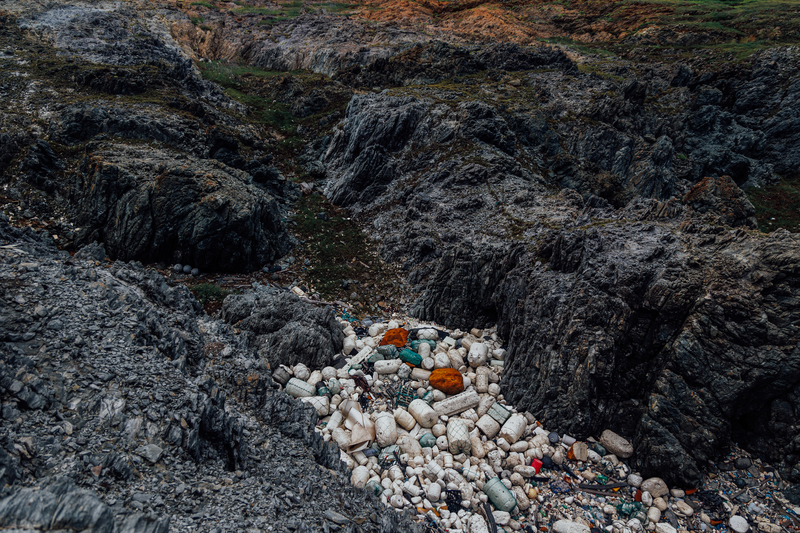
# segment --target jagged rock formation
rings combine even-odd
[[[61,221],[52,223],[66,244],[78,247],[96,240],[104,242],[106,251],[115,259],[190,264],[204,270],[245,271],[257,269],[288,252],[290,242],[283,221],[287,201],[294,197],[293,188],[272,164],[262,133],[232,114],[246,114],[248,109],[225,96],[217,86],[201,78],[196,67],[170,36],[166,24],[139,6],[18,6],[16,16],[4,15],[5,42],[32,57],[3,57],[5,67],[25,68],[32,82],[11,78],[9,97],[4,100],[3,125],[34,119],[36,126],[27,136],[5,133],[0,162],[11,198],[23,202],[30,216]],[[44,78],[52,85],[41,86]],[[35,111],[26,102],[35,102]]]
[[[15,223],[48,224],[64,246],[103,241],[71,259],[56,253],[46,237],[0,224],[0,240],[16,244],[2,253],[6,277],[0,323],[7,350],[2,361],[1,480],[16,487],[61,474],[102,494],[119,527],[135,510],[170,512],[181,529],[212,510],[229,519],[244,516],[258,528],[293,508],[293,530],[313,527],[323,507],[348,508],[371,530],[399,529],[396,515],[380,515],[375,501],[343,485],[334,454],[309,432],[314,415],[270,391],[266,365],[303,361],[322,367],[342,340],[327,311],[307,311],[297,301],[260,293],[231,298],[224,307],[225,325],[206,318],[190,295],[135,263],[105,265],[106,253],[113,259],[187,263],[211,270],[254,270],[287,252],[290,242],[283,222],[297,193],[276,168],[286,133],[264,126],[284,104],[286,131],[310,130],[297,170],[322,179],[328,196],[370,226],[385,259],[400,264],[420,297],[410,310],[419,317],[463,328],[496,323],[509,344],[505,387],[510,399],[556,428],[583,436],[610,427],[633,439],[640,468],[691,485],[706,462],[733,440],[776,463],[787,480],[800,481],[800,450],[796,441],[800,384],[796,348],[797,235],[757,233],[753,208],[740,189],[770,183],[800,168],[800,64],[796,47],[761,50],[742,62],[719,65],[702,56],[688,62],[648,62],[642,48],[653,42],[678,46],[720,41],[722,34],[620,27],[598,22],[585,41],[611,30],[629,50],[624,57],[597,58],[553,47],[483,42],[453,18],[423,35],[405,18],[396,24],[306,13],[285,24],[261,24],[260,16],[211,9],[207,30],[173,6],[133,4],[7,3],[0,17],[0,161],[4,202]],[[190,59],[244,59],[250,65],[282,70],[307,69],[330,76],[322,83],[288,76],[238,103],[201,76]],[[133,474],[159,478],[153,493],[134,492],[128,485]],[[285,488],[290,468],[307,473],[298,490]],[[344,504],[316,486],[325,480],[347,498]],[[253,497],[256,483],[275,490],[274,498]],[[577,14],[565,11],[561,23],[578,28]],[[242,495],[242,500],[209,497],[204,491]],[[529,43],[532,25],[509,40]],[[26,438],[46,428],[48,435],[35,445]],[[234,95],[245,86],[240,76],[229,87]],[[203,475],[216,481],[189,490]],[[345,110],[332,106],[354,95]]]
[[[271,527],[307,530],[330,522],[325,513],[334,510],[345,520],[357,519],[361,530],[387,532],[414,530],[407,518],[385,509],[375,497],[352,487],[340,468],[338,451],[312,430],[318,421],[315,409],[274,390],[266,364],[258,356],[251,335],[209,318],[184,286],[169,286],[162,276],[135,263],[96,263],[60,252],[30,229],[15,230],[4,216],[0,220],[0,394],[3,422],[0,426],[0,471],[3,483],[0,495],[0,527],[40,531],[53,530],[143,532],[195,529]],[[297,309],[298,315],[311,316],[313,311]],[[92,256],[100,251],[94,248],[81,255]]]
[[[224,321],[255,333],[260,356],[274,368],[280,364],[293,365],[301,363],[314,368],[321,368],[330,365],[334,356],[341,351],[344,335],[335,319],[332,307],[314,308],[302,303],[295,295],[265,289],[260,292],[228,296],[224,302],[221,316]]]
[[[404,261],[410,278],[423,292],[412,311],[421,317],[463,327],[488,324],[496,318],[510,351],[505,378],[510,400],[564,430],[583,437],[610,426],[634,438],[640,468],[683,484],[697,483],[699,471],[732,441],[761,450],[791,480],[800,480],[794,421],[800,413],[789,407],[800,383],[792,296],[798,243],[792,234],[754,235],[727,227],[755,228],[754,210],[739,188],[774,180],[773,172],[793,164],[797,145],[780,152],[768,148],[793,129],[775,130],[775,116],[794,113],[794,91],[763,98],[764,109],[745,104],[749,94],[763,94],[765,83],[797,84],[797,57],[789,51],[759,54],[745,72],[689,72],[657,66],[633,80],[616,83],[570,70],[525,74],[517,85],[541,96],[539,103],[521,99],[499,106],[456,87],[414,89],[355,96],[320,160],[326,165],[329,195],[387,234],[381,246],[385,258]],[[647,100],[669,102],[670,113],[647,109]],[[493,93],[508,96],[519,89],[500,83]],[[547,186],[554,182],[572,188],[555,196]],[[567,109],[592,121],[563,119]],[[554,80],[573,88],[556,94]],[[766,422],[755,414],[773,411]]]

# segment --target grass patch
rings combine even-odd
[[[202,17],[191,17],[190,20],[194,25],[198,25],[203,23],[205,19]]]
[[[792,178],[784,178],[777,184],[764,187],[747,189],[746,194],[755,208],[755,214],[761,231],[770,232],[780,228],[784,228],[792,232],[800,232],[800,173]]]
[[[206,1],[200,1],[191,3],[192,8],[193,7],[204,7],[210,10],[215,10],[219,8],[214,4],[210,2]]]
[[[297,225],[295,231],[299,239],[305,242],[300,253],[310,261],[310,266],[306,269],[304,279],[326,300],[349,298],[350,293],[355,291],[362,297],[369,286],[373,297],[388,292],[381,284],[393,282],[396,276],[388,272],[387,268],[374,251],[374,244],[370,242],[355,222],[348,218],[346,212],[330,203],[326,198],[318,193],[303,197],[297,204],[294,221]],[[343,287],[342,280],[355,280],[359,283]],[[318,219],[316,214],[326,212],[327,220]]]
[[[236,293],[235,291],[224,288],[212,283],[203,283],[188,287],[194,295],[198,302],[205,306],[215,302],[221,302],[230,294]]]

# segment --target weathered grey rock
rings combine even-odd
[[[286,293],[272,294],[260,291],[228,296],[223,303],[222,318],[227,322],[251,331],[258,335],[259,353],[274,368],[281,364],[290,365],[302,363],[312,368],[323,368],[330,365],[334,355],[342,350],[344,335],[330,307],[319,308],[303,302],[295,295]]]
[[[632,456],[634,451],[632,446],[629,441],[610,430],[605,430],[601,435],[600,442],[609,452],[620,458],[626,459]]]
[[[643,480],[641,487],[642,491],[646,491],[650,493],[654,498],[658,498],[669,494],[669,490],[666,484],[663,479],[657,477],[654,477]]]
[[[208,160],[175,160],[176,153],[110,145],[106,150],[98,150],[92,159],[86,159],[76,177],[77,181],[75,188],[76,218],[82,228],[77,238],[77,243],[101,241],[113,259],[188,263],[201,269],[232,271],[254,270],[284,254],[288,249],[288,239],[275,199],[263,190],[249,183],[250,179],[245,173]]]
[[[163,449],[154,444],[148,444],[135,450],[135,453],[143,457],[152,463],[156,463],[160,459]]]

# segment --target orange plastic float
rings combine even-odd
[[[396,328],[390,329],[384,334],[379,346],[389,345],[390,344],[400,348],[404,347],[409,337],[409,332],[402,328]]]
[[[428,380],[430,385],[434,388],[443,392],[449,395],[457,394],[464,391],[463,377],[458,370],[451,368],[442,368],[433,370]]]

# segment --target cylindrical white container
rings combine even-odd
[[[453,468],[453,456],[449,452],[445,452],[441,455],[443,455],[443,464],[445,469],[449,469]]]
[[[448,421],[447,428],[447,438],[450,452],[454,454],[465,453],[469,453],[471,446],[469,432],[466,422],[459,418],[453,418]]]
[[[286,393],[296,398],[316,396],[316,390],[315,386],[295,377],[290,379],[287,383],[285,389]]]
[[[526,427],[526,418],[521,414],[516,413],[510,416],[509,418],[502,427],[500,431],[500,437],[513,444],[519,440],[524,432]]]
[[[412,430],[416,424],[416,420],[414,418],[409,412],[402,408],[398,407],[399,408],[395,409],[393,414],[397,424],[403,428],[408,431]]]
[[[408,407],[408,411],[423,428],[430,428],[435,425],[438,419],[438,415],[437,412],[421,399],[416,399],[411,402]]]
[[[438,502],[440,498],[441,494],[441,488],[439,484],[434,482],[429,485],[426,492],[428,500],[432,502]]]
[[[441,479],[443,476],[443,470],[439,464],[435,461],[430,461],[425,467],[425,473],[429,478],[435,482],[437,479]],[[441,472],[442,476],[439,476]]]
[[[481,440],[479,436],[470,436],[471,450],[471,455],[476,458],[481,459],[485,457],[486,453]]]
[[[420,356],[424,359],[430,356],[431,350],[430,345],[427,343],[421,343],[418,348],[418,352]]]
[[[343,416],[340,410],[335,410],[331,416],[326,426],[331,432],[336,429],[340,426],[343,420]]]
[[[434,404],[434,408],[439,416],[449,416],[460,413],[468,409],[476,407],[479,403],[480,399],[478,395],[474,390],[470,390],[458,394],[445,399]]]
[[[475,368],[484,365],[487,359],[488,353],[488,348],[486,344],[478,342],[471,345],[469,349],[468,356],[468,360],[471,367]]]
[[[480,396],[479,404],[476,408],[476,411],[479,417],[481,417],[486,414],[490,409],[492,405],[496,402],[495,398],[487,394]]]
[[[408,455],[411,458],[419,456],[422,456],[422,448],[418,441],[414,438],[408,435],[403,435],[397,439],[397,443],[403,453]]]
[[[441,450],[449,448],[448,447],[448,441],[446,435],[441,435],[443,436],[438,437],[436,442],[436,446]]]
[[[396,421],[392,413],[384,412],[377,415],[374,420],[376,435],[375,439],[378,445],[382,448],[395,444],[397,437],[397,426]]]
[[[392,374],[397,373],[400,367],[403,363],[400,359],[389,359],[391,360],[376,361],[374,364],[374,368],[375,372],[382,375],[385,374]]]
[[[411,373],[411,379],[414,380],[424,381],[428,380],[431,374],[431,371],[420,368],[414,368]]]

